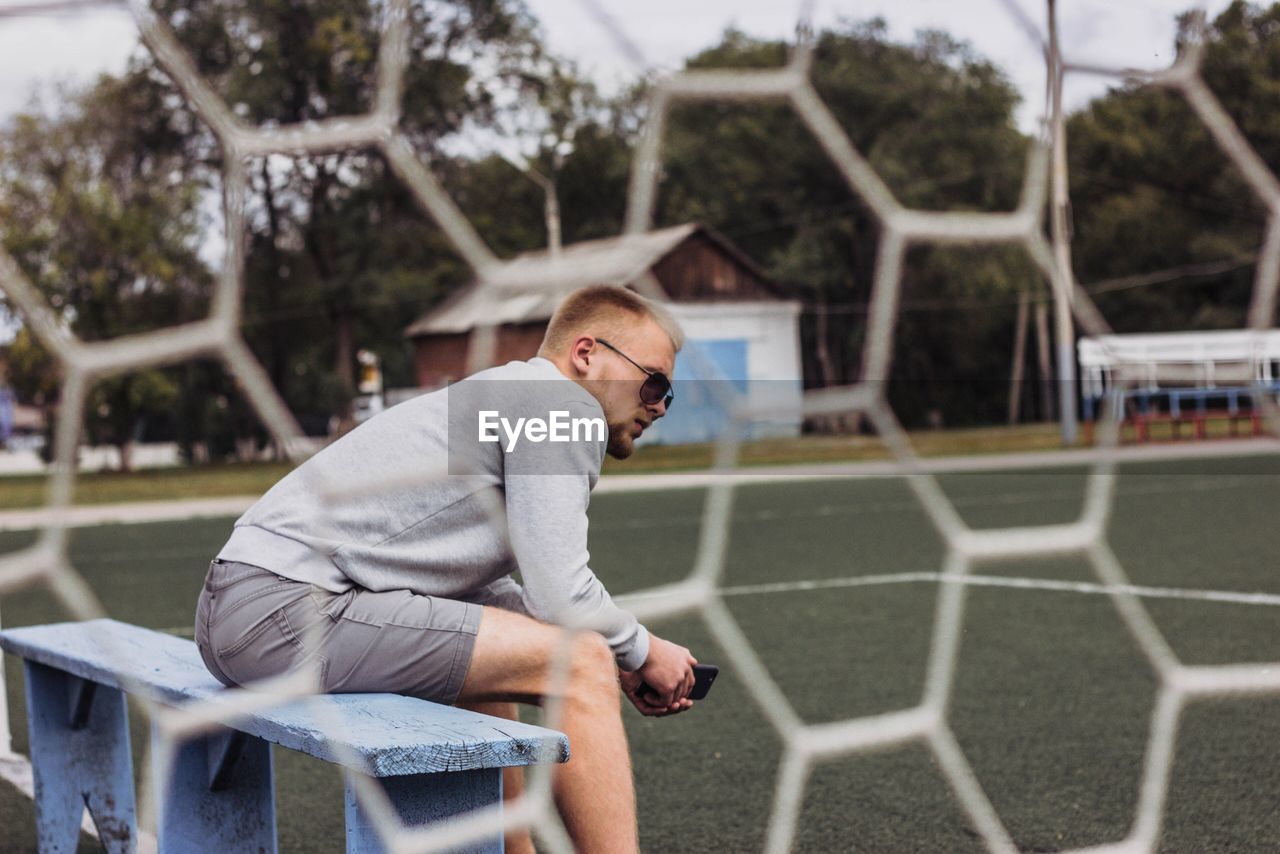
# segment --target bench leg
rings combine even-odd
[[[493,804],[500,804],[502,799],[502,770],[498,768],[428,774],[416,774],[382,778],[380,782],[405,825],[422,825]],[[345,791],[347,854],[379,854],[385,850],[371,821],[356,797],[355,791],[348,778]],[[504,848],[501,834],[474,844],[459,851],[500,854]]]
[[[169,780],[156,786],[162,802],[158,805],[157,840],[161,854],[197,854],[216,851],[277,852],[277,840],[270,745],[263,739],[228,730],[185,742],[175,751]],[[157,731],[153,729],[153,773],[157,779],[162,772]]]
[[[137,847],[136,816],[126,704],[123,693],[45,665],[25,661],[26,694],[34,784],[38,847],[41,854],[76,851],[83,813],[87,807],[99,833],[103,849],[108,852],[135,852]]]

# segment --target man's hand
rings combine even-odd
[[[685,699],[676,704],[664,705],[658,703],[656,695],[648,691],[645,683],[638,671],[634,672],[620,671],[619,674],[622,690],[638,711],[647,716],[665,716],[684,711],[693,706],[693,700]]]
[[[620,679],[624,692],[641,713],[652,716],[671,714],[691,708],[693,704],[688,698],[694,684],[692,665],[698,663],[688,649],[669,642],[651,634],[649,654],[641,668],[633,673],[621,672]],[[645,685],[652,689],[652,693],[642,691]]]

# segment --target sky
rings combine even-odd
[[[754,35],[787,39],[794,31],[803,0],[599,0],[595,7],[585,0],[526,0],[553,51],[576,60],[607,92],[636,73],[636,65],[599,19],[602,13],[611,18],[639,52],[644,67],[677,69],[685,57],[715,43],[730,25]],[[31,6],[42,0],[0,0],[0,121],[24,107],[34,86],[52,81],[86,82],[102,71],[119,72],[138,41],[129,15],[120,6],[58,14],[4,16],[4,6]],[[919,29],[940,29],[972,44],[977,51],[1003,69],[1025,97],[1017,119],[1023,130],[1034,131],[1044,110],[1044,67],[1039,49],[999,0],[814,0],[809,4],[818,27],[846,19],[884,18],[893,38],[909,42]],[[1164,67],[1171,61],[1175,14],[1197,5],[1191,0],[1059,0],[1059,23],[1065,54],[1073,61],[1152,69]],[[1064,92],[1068,108],[1077,108],[1106,90],[1107,79],[1071,74]],[[1046,13],[1044,0],[1010,0],[1044,33]],[[1228,0],[1203,0],[1202,6],[1212,16],[1228,5]]]

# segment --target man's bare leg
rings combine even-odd
[[[519,721],[517,705],[512,702],[477,702],[458,703],[459,706],[482,714]],[[504,803],[509,803],[524,793],[524,777],[523,768],[518,766],[510,766],[503,769],[503,795]],[[534,854],[535,850],[530,830],[526,828],[519,830],[507,831],[504,841],[504,850],[510,854]]]
[[[557,726],[569,736],[571,760],[557,768],[552,781],[556,803],[577,851],[629,854],[638,850],[635,798],[630,759],[620,711],[620,695],[613,655],[603,638],[591,632],[579,632],[572,638],[567,684],[553,686],[548,669],[564,636],[563,631],[518,614],[485,606],[469,670],[458,699],[459,705],[497,701],[540,702],[558,686],[563,692],[562,714]]]

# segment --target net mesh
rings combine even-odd
[[[1017,245],[1033,259],[1059,306],[1068,307],[1081,330],[1096,335],[1110,330],[1072,275],[1065,229],[1047,218],[1064,214],[1060,96],[1029,155],[1019,205],[1006,213],[954,213],[911,209],[902,205],[851,142],[810,82],[812,46],[804,10],[790,61],[783,69],[679,72],[656,80],[632,169],[625,233],[640,236],[651,229],[667,117],[674,104],[702,100],[772,100],[786,103],[811,132],[856,196],[872,210],[882,227],[859,383],[806,393],[804,414],[859,413],[866,417],[894,456],[895,466],[947,545],[944,567],[930,576],[938,585],[923,697],[909,709],[821,724],[803,723],[726,605],[724,581],[740,434],[751,421],[771,414],[737,400],[734,420],[717,442],[716,469],[706,500],[696,561],[683,582],[623,597],[641,621],[692,613],[703,620],[783,746],[766,841],[769,852],[791,848],[807,780],[817,762],[914,743],[927,748],[970,823],[990,850],[1015,850],[1010,834],[971,767],[948,719],[968,585],[991,582],[973,571],[987,559],[1070,554],[1084,556],[1129,633],[1159,678],[1131,833],[1104,848],[1148,852],[1159,844],[1180,715],[1199,698],[1280,693],[1280,667],[1257,665],[1190,666],[1181,662],[1155,623],[1106,539],[1115,492],[1118,433],[1115,420],[1104,417],[1081,514],[1071,524],[978,530],[967,525],[940,486],[931,463],[918,457],[885,398],[905,252],[920,244]],[[245,124],[202,77],[167,25],[141,0],[128,3],[143,43],[222,144],[226,256],[209,317],[200,322],[92,344],[76,340],[10,257],[0,250],[0,287],[28,327],[58,360],[64,376],[47,504],[51,512],[34,546],[0,558],[0,593],[44,585],[76,619],[90,620],[107,614],[70,559],[64,512],[70,508],[85,397],[94,382],[131,371],[213,356],[235,376],[264,424],[293,460],[305,457],[312,448],[240,334],[249,158],[375,148],[476,274],[480,296],[496,301],[538,284],[506,278],[498,260],[397,127],[406,66],[410,0],[391,0],[380,47],[376,104],[369,114],[269,129]],[[1199,76],[1202,47],[1194,38],[1173,66],[1158,73],[1072,63],[1013,0],[1003,0],[1006,11],[1046,58],[1050,90],[1060,92],[1064,74],[1092,74],[1164,87],[1181,94],[1269,212],[1248,316],[1251,329],[1267,329],[1274,314],[1280,267],[1280,184]],[[352,783],[389,851],[443,851],[492,835],[496,828],[531,828],[551,851],[573,849],[551,801],[551,765],[534,767],[520,801],[425,828],[404,827],[379,787],[357,774]],[[183,740],[212,731],[232,716],[307,697],[316,690],[315,673],[300,673],[179,709],[133,699],[157,729],[155,760],[164,769]],[[597,2],[585,6],[634,65],[645,67],[644,56]],[[478,368],[493,362],[496,338],[491,328],[473,336],[469,364]],[[556,666],[560,685],[567,678],[568,634]],[[662,298],[658,282],[645,277],[636,287]],[[143,792],[143,816],[160,802],[153,790]],[[343,484],[341,491],[387,489],[387,484]],[[1275,404],[1263,399],[1272,434],[1277,432]],[[555,729],[559,712],[552,701],[545,723]],[[34,7],[19,4],[6,11],[25,14]]]

